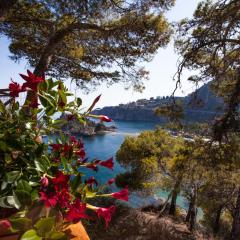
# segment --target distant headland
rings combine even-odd
[[[159,97],[147,99],[140,99],[135,102],[131,102],[126,104],[120,104],[117,106],[107,106],[100,109],[94,109],[93,114],[106,115],[110,117],[115,120],[134,121],[141,121],[162,123],[166,123],[167,120],[163,117],[157,116],[154,111],[157,107],[165,105],[170,103],[171,97]],[[183,102],[184,110],[184,120],[187,122],[203,122],[208,121],[212,119],[216,116],[222,113],[223,109],[223,100],[215,96],[210,89],[210,84],[208,83],[199,88],[196,92],[190,94],[185,97],[176,97],[176,100],[180,100]],[[196,94],[197,98],[197,104],[191,104]]]

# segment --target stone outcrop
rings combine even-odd
[[[62,130],[63,132],[71,134],[75,134],[85,136],[89,136],[100,135],[104,134],[108,132],[112,132],[116,131],[116,127],[114,125],[110,126],[106,126],[101,122],[96,123],[96,122],[89,120],[87,120],[85,125],[81,124],[76,120],[71,120],[73,121],[67,121],[64,125],[63,123]],[[63,118],[64,118],[64,116],[60,117]]]

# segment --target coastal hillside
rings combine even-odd
[[[94,110],[93,114],[99,114],[106,115],[110,117],[115,120],[136,121],[144,121],[164,123],[167,120],[162,117],[156,116],[154,111],[157,107],[166,105],[172,102],[170,97],[158,97],[154,98],[152,97],[149,99],[140,99],[135,102],[131,102],[126,104],[120,104],[117,106],[107,106],[101,109]],[[184,108],[185,121],[190,122],[202,122],[210,120],[222,112],[223,100],[215,96],[212,92],[210,88],[210,83],[208,83],[199,88],[196,92],[190,94],[185,97],[176,97],[176,100],[179,100],[183,102]]]

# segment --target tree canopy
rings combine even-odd
[[[185,141],[180,138],[176,138],[161,129],[153,131],[146,131],[142,133],[137,137],[127,137],[118,151],[116,157],[119,163],[123,166],[127,168],[127,172],[118,175],[116,179],[116,185],[121,186],[128,185],[131,190],[141,190],[146,194],[160,189],[168,192],[169,196],[159,213],[162,214],[166,209],[169,215],[176,215],[177,204],[176,203],[177,197],[181,194],[189,203],[185,220],[189,223],[190,230],[194,230],[196,225],[197,207],[200,207],[204,212],[203,224],[209,228],[215,233],[226,234],[230,235],[230,229],[237,234],[239,230],[237,221],[238,221],[239,208],[236,202],[238,202],[240,185],[239,180],[239,150],[240,148],[238,136],[232,136],[226,144],[208,143],[200,138],[196,138],[192,141]],[[229,228],[229,231],[224,233],[220,227],[224,221]],[[229,215],[231,220],[227,224],[224,215]],[[166,208],[168,200],[171,199],[170,204]]]
[[[196,83],[212,81],[212,87],[215,94],[221,97],[225,100],[226,106],[225,114],[221,118],[217,120],[214,126],[214,136],[216,140],[221,140],[225,133],[230,131],[239,132],[239,113],[240,91],[240,52],[239,48],[240,42],[240,28],[239,24],[240,16],[240,2],[237,0],[225,0],[211,1],[202,1],[198,6],[192,19],[184,19],[179,24],[175,43],[177,51],[182,55],[177,74],[177,86],[180,82],[182,72],[185,68],[191,70],[196,70],[197,74],[188,79]]]
[[[90,85],[95,86],[106,80],[109,84],[116,82],[124,82],[126,87],[132,86],[138,90],[142,90],[143,86],[143,81],[147,78],[148,72],[141,67],[141,61],[150,61],[159,47],[164,47],[169,41],[171,33],[170,25],[162,14],[173,6],[174,0],[149,1],[147,0],[127,1],[105,0],[87,0],[81,1],[69,0],[65,1],[33,0],[22,0],[13,5],[9,11],[5,14],[4,19],[0,24],[0,33],[7,36],[10,40],[10,50],[12,54],[11,59],[18,60],[25,58],[35,70],[34,74],[41,75],[45,72],[50,76],[60,78],[70,78],[76,81],[79,86],[85,87]]]

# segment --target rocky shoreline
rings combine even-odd
[[[95,122],[91,120],[88,119],[85,125],[81,124],[76,120],[69,121],[62,126],[62,131],[69,134],[75,134],[83,136],[88,136],[103,135],[112,132],[116,132],[117,128],[115,125],[107,126],[105,126],[103,122]]]

